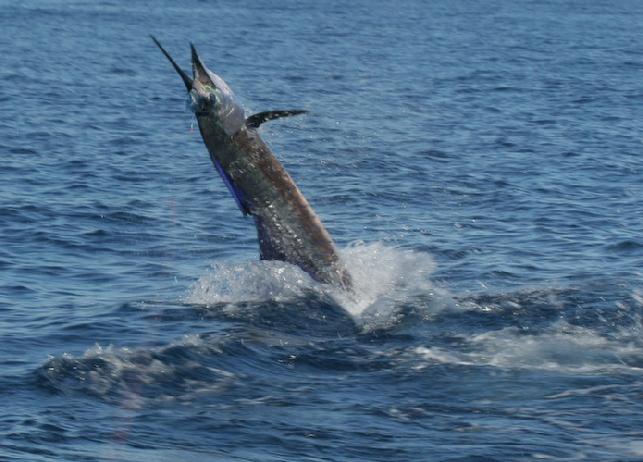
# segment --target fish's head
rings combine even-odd
[[[154,41],[171,63],[184,82],[188,95],[188,105],[202,123],[213,123],[222,127],[226,134],[231,136],[245,125],[245,112],[233,92],[222,78],[207,68],[200,58],[194,46],[191,43],[193,77],[189,77],[174,61],[169,54],[153,36]]]

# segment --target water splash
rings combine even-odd
[[[368,244],[357,242],[341,253],[354,280],[354,295],[347,295],[342,292],[334,291],[334,296],[346,310],[367,328],[379,328],[395,322],[399,310],[406,306],[412,305],[423,310],[426,318],[451,305],[451,298],[446,290],[436,285],[430,278],[436,266],[432,256],[428,253],[412,250],[389,247],[380,242]]]
[[[280,301],[303,297],[312,292],[321,296],[330,296],[357,320],[372,322],[377,319],[390,319],[399,307],[421,298],[442,301],[431,305],[431,310],[443,307],[448,298],[445,290],[435,286],[429,277],[435,268],[435,263],[428,253],[389,247],[379,242],[367,244],[358,241],[340,253],[354,281],[354,293],[348,294],[338,289],[316,283],[300,269],[284,262],[274,261],[264,261],[233,263],[215,263],[209,272],[201,277],[189,290],[183,301],[193,304],[211,305],[218,304],[234,304],[251,301],[275,300]]]
[[[297,267],[280,261],[251,261],[234,263],[222,262],[214,263],[209,271],[198,280],[188,291],[183,300],[187,303],[201,305],[230,304],[271,300],[281,301],[304,296],[307,291],[315,289],[315,284],[309,276]]]

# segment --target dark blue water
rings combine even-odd
[[[637,1],[467,1],[245,2],[43,1],[0,2],[0,461],[306,461],[643,460],[643,85],[643,4]],[[335,238],[357,283],[357,301],[313,283],[295,268],[279,263],[260,263],[252,220],[244,219],[215,172],[185,104],[183,85],[147,34],[154,33],[183,66],[189,66],[189,41],[194,41],[207,64],[229,82],[250,112],[301,107],[311,115],[270,123],[261,130]]]

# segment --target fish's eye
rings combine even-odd
[[[213,107],[213,103],[210,95],[204,96],[200,95],[195,89],[188,94],[187,105],[190,110],[195,113],[203,115],[205,113],[209,112]]]

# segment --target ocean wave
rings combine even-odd
[[[469,336],[460,334],[457,348],[434,346],[419,346],[413,348],[412,353],[423,360],[414,367],[421,369],[436,363],[470,366],[489,366],[504,369],[521,369],[554,371],[560,373],[629,373],[638,375],[643,373],[643,343],[637,334],[628,330],[622,330],[613,338],[591,329],[571,324],[567,321],[561,320],[543,331],[536,333],[516,327],[509,327]]]
[[[130,408],[138,408],[151,401],[188,401],[201,394],[219,392],[235,383],[242,374],[238,371],[232,372],[222,365],[220,359],[227,361],[234,357],[244,357],[249,350],[238,342],[198,335],[187,335],[178,341],[161,347],[152,348],[146,347],[132,348],[94,345],[78,358],[68,353],[56,358],[51,358],[37,370],[38,385],[54,393],[78,393],[91,395],[111,402],[115,401]]]

